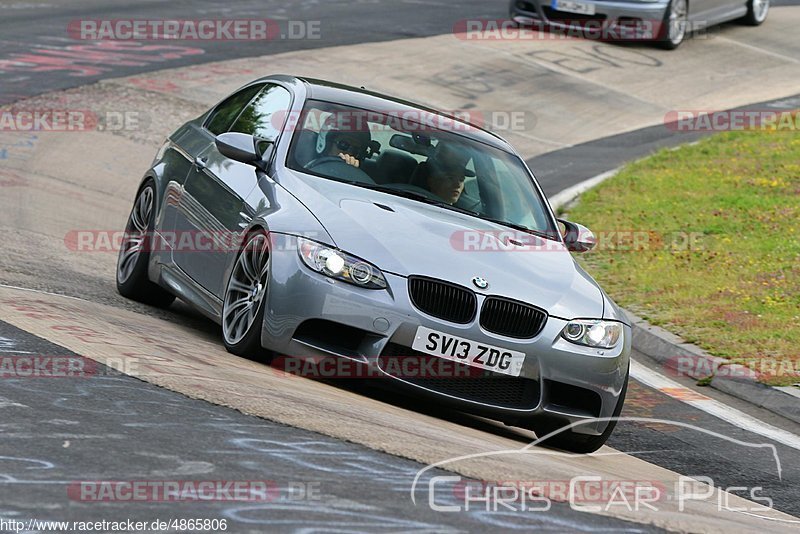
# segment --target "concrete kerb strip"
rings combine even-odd
[[[712,356],[699,347],[688,342],[662,328],[652,325],[626,308],[625,312],[631,321],[632,329],[632,347],[658,364],[666,374],[687,376],[696,380],[705,380],[713,388],[756,406],[770,411],[800,424],[800,389],[791,387],[773,387],[758,382],[755,373],[744,366],[734,363],[724,358]],[[567,207],[584,193],[616,175],[620,169],[614,169],[589,179],[565,190],[551,197],[550,203],[554,211]]]
[[[549,198],[552,209],[557,213],[559,209],[564,208],[577,199],[584,193],[616,175],[620,169],[618,168],[606,172],[565,189]]]

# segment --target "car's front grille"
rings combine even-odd
[[[471,322],[474,318],[477,310],[477,302],[475,294],[469,289],[457,285],[422,277],[410,277],[409,282],[409,293],[412,303],[420,310],[432,316],[455,323],[464,324]]]
[[[406,373],[396,373],[389,370],[406,369],[419,370],[425,368],[424,361],[431,359],[438,363],[443,359],[389,342],[379,358],[379,367],[389,374],[419,387],[460,399],[503,408],[529,410],[538,406],[540,395],[540,388],[538,380],[504,375],[454,362],[447,361],[447,373],[434,376],[429,376],[422,372]],[[413,365],[405,365],[397,361],[403,358],[412,358],[416,359]]]
[[[481,310],[480,323],[485,330],[494,333],[520,339],[532,338],[539,334],[544,327],[548,315],[543,311],[530,305],[507,299],[496,297],[488,297],[484,302]]]
[[[556,10],[549,6],[542,6],[542,9],[547,19],[572,26],[580,26],[589,21],[604,21],[608,17],[604,14],[593,14],[595,15],[573,13]]]

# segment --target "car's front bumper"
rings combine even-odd
[[[668,0],[658,0],[653,2],[635,1],[580,0],[581,3],[594,5],[595,15],[587,16],[555,10],[551,0],[512,0],[510,7],[510,18],[519,24],[532,25],[544,24],[550,27],[565,29],[578,28],[585,30],[587,36],[597,35],[598,38],[607,40],[650,39],[656,38],[662,25],[668,4]]]
[[[308,358],[341,357],[362,363],[393,384],[407,387],[421,395],[432,395],[463,410],[482,414],[510,423],[536,416],[556,417],[571,422],[597,417],[611,417],[626,378],[630,348],[630,327],[624,328],[624,341],[614,349],[600,350],[574,345],[559,336],[567,321],[549,316],[542,332],[533,339],[521,340],[493,334],[483,330],[477,317],[470,324],[460,325],[441,320],[418,311],[411,303],[406,278],[385,272],[388,290],[366,290],[324,276],[310,270],[302,263],[292,245],[291,236],[286,250],[273,252],[261,343],[267,348],[290,358]],[[397,376],[384,371],[381,357],[399,346],[408,349],[409,355],[419,325],[481,343],[523,352],[527,355],[519,378],[510,378],[534,386],[524,389],[531,396],[523,403],[504,403],[481,397],[481,388],[468,383],[470,394],[460,394],[455,382],[442,383],[449,378],[423,381],[415,377]],[[601,433],[607,423],[580,425],[574,431],[592,434]],[[597,402],[577,402],[581,394]],[[491,380],[487,378],[466,377],[457,380]],[[510,384],[502,374],[502,381],[491,384]],[[484,297],[478,294],[478,309]]]

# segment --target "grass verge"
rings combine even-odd
[[[760,381],[774,385],[788,385],[800,382],[800,135],[796,132],[774,131],[746,131],[718,134],[693,145],[660,152],[650,158],[628,165],[615,177],[583,195],[577,205],[570,207],[568,217],[591,228],[598,236],[598,248],[579,259],[619,304],[712,353],[746,365],[758,373]]]

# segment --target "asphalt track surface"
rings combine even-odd
[[[571,510],[566,503],[555,503],[550,513],[485,513],[479,506],[466,513],[438,513],[426,506],[427,490],[418,494],[423,503],[412,508],[408,489],[421,464],[307,431],[266,421],[229,409],[194,400],[102,367],[93,376],[70,379],[4,379],[0,401],[3,418],[0,457],[0,518],[10,518],[64,521],[118,521],[129,518],[136,521],[177,518],[227,519],[230,532],[253,532],[302,530],[352,532],[473,532],[488,528],[557,532],[648,532],[657,530],[602,516],[587,523],[582,512]],[[74,493],[65,498],[76,481],[121,480],[221,480],[262,482],[269,488],[266,499],[254,502],[125,502],[99,503]],[[76,354],[0,322],[0,337],[14,342],[11,351],[69,357]],[[450,489],[434,493],[438,505],[459,504],[456,495]],[[453,476],[450,472],[435,470],[424,475],[423,486],[434,476]]]
[[[350,531],[463,530],[498,527],[557,531],[596,530],[651,530],[639,525],[591,516],[591,520],[559,504],[549,514],[435,514],[423,505],[412,509],[408,496],[409,480],[422,465],[302,430],[277,424],[188,398],[123,375],[110,375],[68,380],[2,380],[0,394],[3,438],[0,453],[0,518],[72,519],[202,517],[229,518],[238,531],[264,531],[266,524],[285,531],[310,525]],[[799,451],[778,444],[783,473],[779,479],[773,459],[725,441],[659,424],[621,424],[608,445],[686,475],[712,477],[718,486],[761,486],[779,510],[798,515]],[[278,500],[265,506],[241,506],[229,503],[172,505],[145,503],[118,505],[76,502],[67,498],[65,487],[74,480],[180,478],[200,479],[271,480],[280,488]],[[304,42],[300,46],[319,46],[398,38],[397,27],[418,36],[448,32],[450,24],[436,23],[430,14],[421,15],[415,3],[362,2],[292,3],[290,9],[335,8],[335,12],[314,11],[314,17],[337,24],[336,41],[324,43]],[[163,18],[185,11],[185,5],[172,3],[174,13],[156,2],[151,11],[105,13],[99,3],[84,2],[36,11],[47,16],[40,19],[2,18],[3,56],[18,54],[23,46],[52,46],[51,37],[64,29],[64,21],[82,17],[143,16],[156,9]],[[634,157],[687,138],[672,138],[655,131],[651,135],[611,138],[556,151],[531,160],[549,193],[558,192],[558,185],[547,185],[548,173],[555,174],[564,163],[584,160],[575,182],[632,159],[630,152],[608,158],[611,148],[632,147],[631,139],[641,139]],[[633,383],[624,415],[684,421],[745,442],[765,440],[640,384]],[[168,66],[161,63],[114,67],[91,76],[38,75],[6,84],[1,89],[8,100],[108,77]],[[0,346],[3,354],[72,354],[65,349],[2,323]],[[444,412],[380,391],[358,389],[360,394],[494,433],[477,419]],[[260,55],[266,52],[216,42],[200,55],[176,59],[170,66],[250,54]],[[703,392],[775,425],[798,433],[792,425],[716,392]],[[214,326],[179,306],[169,316],[203,333]],[[254,2],[225,4],[232,12],[213,11],[224,17],[253,16]],[[464,10],[475,9],[464,16],[502,17],[479,2],[467,3]],[[321,498],[299,498],[288,490],[304,484],[319,488]],[[351,31],[354,12],[362,15],[358,37]],[[451,4],[431,3],[430,7],[446,14]],[[297,43],[275,42],[276,48],[296,49]]]
[[[25,2],[0,0],[0,72],[4,75],[0,90],[0,105],[20,98],[94,82],[105,78],[144,72],[160,68],[182,66],[227,59],[349,44],[375,42],[452,33],[454,24],[453,9],[451,2],[432,0],[294,0],[173,1],[157,0],[117,3],[98,0],[81,0],[66,2]],[[157,50],[141,51],[134,46],[116,51],[129,54],[125,59],[98,56],[94,61],[85,61],[87,56],[103,48],[103,43],[75,40],[68,35],[66,29],[70,21],[85,19],[190,19],[272,19],[281,27],[281,37],[266,41],[193,41],[190,46],[161,51],[174,53],[174,57],[162,58]],[[465,0],[458,3],[459,17],[499,18],[497,7],[481,0]],[[290,37],[304,34],[289,28],[289,20],[311,23],[307,32],[312,38],[295,39]],[[38,64],[39,70],[19,69],[18,62]]]

